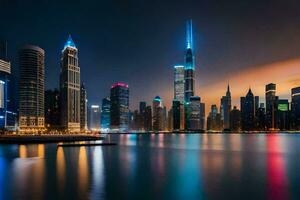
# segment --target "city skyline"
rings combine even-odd
[[[45,50],[46,89],[58,87],[59,61],[61,49],[68,34],[72,34],[80,51],[81,78],[87,87],[89,103],[94,104],[100,104],[103,97],[109,96],[108,88],[115,82],[120,81],[128,83],[131,89],[131,99],[130,106],[132,110],[137,109],[139,100],[151,103],[153,96],[158,95],[163,99],[167,108],[171,107],[173,95],[172,81],[173,65],[184,63],[183,54],[185,45],[185,32],[184,23],[189,17],[193,19],[195,55],[196,64],[195,75],[196,79],[195,92],[206,105],[206,110],[212,104],[220,105],[219,98],[226,90],[226,84],[230,82],[232,93],[232,105],[239,106],[239,97],[244,95],[250,86],[255,93],[263,98],[264,94],[264,85],[270,82],[276,83],[278,88],[277,95],[290,99],[290,88],[298,86],[300,81],[296,78],[299,74],[296,70],[299,63],[300,41],[297,37],[299,27],[293,26],[300,20],[295,16],[296,12],[294,4],[290,2],[285,4],[285,8],[290,11],[283,14],[279,11],[281,5],[274,3],[271,9],[267,3],[260,3],[254,2],[248,5],[228,3],[228,11],[223,9],[221,5],[198,3],[193,7],[207,8],[206,12],[197,12],[188,5],[176,1],[170,6],[171,14],[164,20],[157,20],[166,15],[167,2],[141,5],[137,3],[137,10],[121,4],[122,11],[119,13],[107,2],[107,10],[103,14],[113,10],[108,21],[104,21],[95,13],[85,11],[96,5],[92,0],[90,5],[71,5],[65,2],[59,7],[50,4],[48,13],[38,12],[39,20],[30,17],[23,19],[19,17],[24,14],[23,7],[31,9],[31,3],[13,2],[4,2],[4,11],[2,15],[19,14],[14,18],[7,18],[2,26],[10,27],[0,34],[2,38],[8,41],[9,57],[12,62],[12,69],[16,72],[17,64],[15,54],[19,46],[28,43],[39,45]],[[139,20],[135,18],[146,6],[153,10],[158,5],[162,6],[157,12],[158,18],[150,15]],[[71,12],[77,12],[80,16],[87,15],[74,24],[59,19]],[[33,28],[25,31],[23,36],[16,36],[20,29],[25,26]],[[256,10],[261,7],[254,15],[247,12],[242,15],[242,19],[236,19],[243,11]],[[270,33],[267,28],[262,28],[267,24],[271,30],[276,29],[276,34],[269,37]],[[212,12],[218,12],[227,14],[225,19],[217,15],[213,17]],[[35,6],[43,10],[46,2],[39,2]],[[37,27],[45,29],[44,34],[39,34],[35,31]],[[275,18],[271,20],[266,17],[266,9]],[[183,10],[176,17],[173,13],[179,10]],[[92,27],[97,24],[95,32],[91,33]],[[273,68],[277,68],[270,73],[268,68]],[[125,18],[120,22],[116,21],[121,17]],[[55,10],[55,16],[49,14]],[[126,28],[125,24],[134,24]],[[249,23],[244,26],[243,20]],[[10,23],[14,26],[4,26]],[[158,73],[157,79],[152,79]],[[255,20],[261,18],[265,19],[260,21]],[[223,27],[223,23],[230,25]],[[282,76],[283,71],[287,76]],[[80,6],[87,9],[79,9]],[[149,36],[149,32],[155,32]],[[157,87],[158,81],[161,87]],[[117,60],[112,57],[117,56]],[[153,76],[145,76],[149,74]]]

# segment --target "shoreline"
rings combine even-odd
[[[45,143],[50,143],[69,142],[87,141],[91,141],[104,140],[104,137],[99,135],[86,134],[84,135],[78,135],[72,134],[74,135],[68,134],[70,135],[0,135],[0,144],[26,144]]]

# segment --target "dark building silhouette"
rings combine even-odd
[[[61,113],[60,104],[60,93],[58,89],[53,89],[55,90],[46,90],[45,93],[45,124],[48,129],[56,129],[60,128],[60,111]]]
[[[266,126],[267,130],[272,130],[277,128],[277,116],[278,96],[276,96],[276,84],[272,83],[271,83],[267,85],[266,86],[265,92],[266,106]]]
[[[176,131],[184,130],[184,107],[182,103],[179,100],[175,99],[174,98],[172,106],[173,122],[173,130]]]
[[[229,129],[230,127],[230,119],[231,103],[231,96],[229,84],[228,83],[226,95],[221,98],[221,104],[220,108],[221,118],[223,126],[223,129]]]
[[[20,75],[19,88],[19,127],[21,132],[31,132],[40,131],[44,130],[45,121],[44,116],[44,98],[45,66],[45,54],[44,50],[39,47],[31,45],[26,45],[20,49],[19,54]]]
[[[241,103],[240,101],[241,109],[241,127],[243,131],[248,131],[255,130],[255,98],[251,90],[250,88],[246,96],[245,97],[241,97]]]
[[[0,41],[0,60],[2,60],[8,62],[7,49],[7,42],[5,41]]]
[[[300,130],[300,87],[296,87],[291,89],[291,128],[295,130]]]
[[[236,106],[234,106],[234,107],[230,112],[230,130],[234,132],[237,132],[241,130],[241,114],[239,108],[238,110]]]
[[[145,122],[146,120],[145,127],[145,131],[151,131],[153,130],[153,126],[152,123],[153,125],[152,118],[152,108],[151,106],[147,106],[146,108],[146,112],[145,116],[146,116]]]
[[[206,118],[205,113],[205,103],[200,103],[200,128],[201,130],[205,130],[205,116]]]
[[[290,115],[289,104],[288,99],[278,99],[277,104],[278,105],[277,110],[277,127],[281,130],[289,130],[290,128]]]
[[[115,130],[118,131],[127,131],[129,126],[129,88],[127,84],[121,82],[117,82],[111,86],[111,93],[110,98],[111,102],[110,113],[110,128]]]
[[[146,109],[147,105],[146,102],[141,102],[139,103],[139,107],[140,123],[140,130],[145,131],[146,129]]]
[[[108,131],[110,127],[110,112],[111,102],[109,97],[107,97],[102,99],[101,116],[100,115],[101,119],[101,130],[104,131]]]
[[[84,85],[82,82],[80,90],[80,130],[82,131],[86,131],[88,127],[87,126],[87,111],[88,113],[87,108],[87,93]]]
[[[256,114],[255,119],[256,123],[255,127],[256,125],[256,130],[260,131],[264,131],[266,127],[265,126],[265,118],[266,120],[265,114],[265,110],[264,103],[261,103],[259,107],[256,111],[255,116]]]

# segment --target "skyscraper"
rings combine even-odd
[[[184,91],[185,77],[185,70],[184,66],[180,65],[176,65],[175,67],[174,65],[174,99],[176,99],[180,101],[182,103],[184,103],[184,95],[185,89]]]
[[[201,100],[200,97],[196,96],[191,96],[190,99],[190,113],[189,122],[190,120],[189,126],[189,130],[200,130],[200,104]]]
[[[110,101],[111,99],[110,118],[110,128],[120,132],[126,131],[128,130],[129,120],[129,86],[126,84],[121,82],[117,82],[112,85],[111,88]]]
[[[205,112],[205,103],[200,103],[200,128],[201,130],[205,130],[205,115],[206,117]]]
[[[257,109],[255,114],[256,116],[255,115],[256,126],[256,130],[263,131],[264,131],[266,127],[265,126],[265,121],[266,119],[265,114],[265,110],[264,103],[260,103],[260,105],[258,109]]]
[[[291,128],[295,130],[300,130],[300,87],[296,87],[291,89]]]
[[[140,127],[142,131],[145,131],[146,129],[146,106],[147,108],[146,102],[142,101],[144,102],[140,102],[139,105],[139,109],[140,121],[141,119],[140,123],[141,127]]]
[[[46,90],[45,93],[45,124],[48,129],[56,129],[60,127],[60,94],[58,90],[56,89],[52,90]]]
[[[241,109],[241,127],[243,131],[250,131],[255,129],[255,98],[250,88],[246,96],[245,97],[241,97],[241,103],[240,101]]]
[[[44,80],[45,82],[44,73],[45,75],[44,62],[45,54],[44,50],[39,47],[31,45],[26,45],[20,49],[19,54],[20,75],[19,88],[19,127],[21,132],[31,131],[40,131],[44,130]]]
[[[64,129],[69,132],[79,132],[80,130],[80,74],[80,70],[78,62],[78,50],[75,45],[70,35],[66,42],[62,51],[61,64],[60,79],[61,107],[61,124]]]
[[[7,57],[6,42],[2,42],[4,43],[0,43],[0,129],[7,129],[14,130],[15,128],[15,121],[16,115],[14,111],[14,108],[12,100],[13,94],[12,84],[11,69],[11,64],[8,60]]]
[[[90,108],[90,112],[89,112],[90,114],[89,121],[90,119],[89,124],[89,129],[92,131],[100,131],[100,106],[98,105],[91,105]]]
[[[222,129],[221,124],[221,116],[219,112],[218,114],[218,109],[216,105],[214,104],[215,105],[211,105],[211,111],[208,116],[207,119],[207,130],[220,131]]]
[[[230,130],[235,132],[240,131],[241,127],[241,118],[240,109],[239,111],[235,105],[234,107],[230,112]]]
[[[173,130],[175,131],[179,131],[184,130],[184,105],[179,100],[175,99],[174,98],[172,107],[173,121]]]
[[[145,129],[147,131],[151,131],[153,130],[152,119],[152,108],[151,106],[147,106],[146,109],[146,117],[145,122],[146,120]]]
[[[184,68],[185,74],[185,102],[189,102],[191,96],[194,96],[194,89],[195,83],[194,76],[195,66],[195,62],[193,52],[193,37],[192,20],[188,20],[186,26],[186,45],[185,64],[185,70]]]
[[[222,124],[223,124],[223,129],[229,129],[230,127],[230,119],[231,103],[231,96],[229,84],[228,83],[226,95],[221,98],[221,104],[220,108]]]
[[[156,96],[153,100],[153,130],[156,131],[163,131],[164,129],[164,109],[161,98],[158,96]]]
[[[278,99],[277,116],[277,127],[281,130],[289,130],[290,128],[290,119],[289,104],[288,99]]]
[[[111,105],[110,98],[108,97],[104,98],[102,100],[101,119],[101,131],[108,131],[110,127],[110,109]]]
[[[82,82],[80,89],[80,127],[81,131],[86,131],[88,127],[87,126],[87,93],[84,85]]]
[[[268,130],[272,130],[277,128],[277,112],[278,96],[274,95],[276,94],[276,84],[272,83],[266,85],[265,91],[266,107],[266,126]]]

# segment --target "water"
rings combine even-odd
[[[256,134],[245,135],[231,134],[199,134],[139,135],[112,135],[110,140],[118,142],[119,146],[69,147],[56,147],[56,144],[22,145],[0,145],[0,199],[151,199],[290,199],[300,199],[300,135],[288,134],[274,134],[270,135]]]

